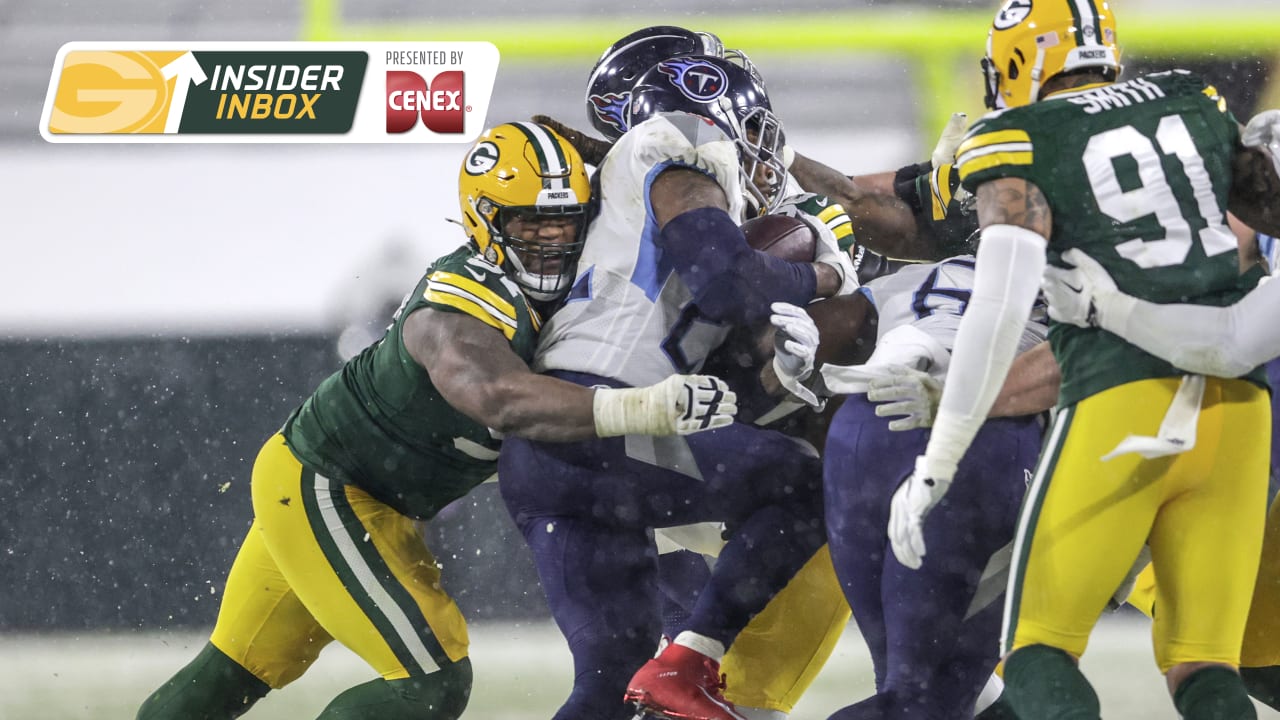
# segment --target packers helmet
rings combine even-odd
[[[486,259],[498,265],[533,299],[541,301],[557,300],[567,292],[575,276],[577,262],[583,250],[591,191],[582,159],[569,142],[545,126],[529,122],[514,122],[494,127],[483,134],[465,155],[459,174],[459,195],[464,227],[473,244]],[[509,223],[516,218],[539,220],[566,218],[576,221],[569,240],[562,242],[547,242],[508,234]]]
[[[1037,101],[1043,84],[1055,76],[1087,68],[1099,69],[1111,80],[1115,80],[1121,70],[1114,15],[1107,0],[1006,0],[996,16],[988,36],[986,56],[981,62],[986,86],[986,106],[992,110],[1022,106]]]

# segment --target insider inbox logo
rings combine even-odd
[[[158,46],[152,43],[68,43],[56,58],[39,129],[49,142],[338,142],[379,143],[470,142],[482,132],[498,64],[497,48],[486,42],[358,43],[344,42],[200,43]]]

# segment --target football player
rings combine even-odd
[[[1054,302],[1053,319],[1084,327],[1098,327],[1120,335],[1145,350],[1181,368],[1211,375],[1239,376],[1264,361],[1273,389],[1280,380],[1280,335],[1268,312],[1280,302],[1280,287],[1271,279],[1234,304],[1223,308],[1178,303],[1158,304],[1122,292],[1105,268],[1089,256],[1072,249],[1062,259],[1075,265],[1069,268],[1049,268],[1044,289]],[[1273,501],[1268,517],[1261,561],[1242,645],[1240,673],[1253,697],[1280,710],[1280,632],[1276,609],[1280,604],[1280,507]],[[1244,144],[1280,153],[1280,111],[1268,111],[1253,118],[1241,136]],[[1158,585],[1148,576],[1134,602],[1149,615],[1158,600]],[[1280,468],[1274,422],[1280,399],[1272,392],[1271,473]],[[1255,241],[1267,268],[1273,268],[1274,252],[1271,237],[1260,233]]]
[[[581,158],[563,138],[534,123],[510,123],[484,133],[466,155],[459,174],[459,198],[469,242],[435,262],[407,297],[381,340],[347,362],[296,409],[261,450],[252,470],[254,521],[230,571],[216,627],[200,655],[145,701],[138,718],[234,718],[271,690],[300,677],[326,644],[336,639],[362,657],[381,677],[338,693],[320,716],[327,718],[457,718],[467,704],[472,678],[465,620],[441,584],[440,570],[413,523],[425,520],[494,473],[502,435],[553,441],[698,432],[731,423],[735,398],[718,379],[674,374],[644,388],[596,389],[533,373],[529,368],[546,306],[567,292],[583,247],[590,189]]]
[[[896,558],[911,569],[926,563],[928,513],[942,500],[1009,366],[1048,256],[1056,263],[1071,248],[1082,248],[1114,273],[1120,286],[1149,300],[1222,306],[1248,289],[1237,268],[1236,240],[1224,221],[1228,208],[1252,227],[1266,228],[1267,198],[1257,191],[1259,174],[1272,174],[1241,141],[1240,128],[1214,89],[1189,73],[1167,72],[1120,82],[1115,17],[1106,3],[1009,0],[995,17],[983,62],[992,112],[973,126],[956,153],[962,185],[976,195],[981,233],[973,297],[960,326],[929,446],[892,502],[889,537]],[[1005,695],[1022,717],[1099,717],[1098,698],[1076,666],[1094,623],[1147,541],[1162,588],[1154,628],[1156,658],[1178,709],[1185,718],[1255,718],[1236,667],[1262,539],[1267,466],[1264,438],[1270,421],[1264,378],[1257,370],[1238,380],[1189,375],[1110,332],[1055,323],[1049,336],[1063,376],[1058,409],[1020,518],[1005,612]]]
[[[923,718],[973,707],[999,657],[1000,605],[1019,506],[1040,446],[1042,427],[1038,414],[1053,405],[1053,394],[1040,392],[1035,406],[1013,385],[1007,388],[959,469],[967,497],[952,497],[936,511],[929,538],[944,557],[919,572],[908,570],[891,557],[886,538],[891,498],[928,442],[928,410],[903,402],[902,383],[923,382],[936,394],[945,376],[957,327],[973,292],[974,257],[960,256],[935,264],[914,264],[865,285],[862,290],[875,304],[878,320],[875,351],[865,364],[848,368],[825,363],[816,374],[822,393],[850,394],[830,422],[824,456],[825,509],[831,558],[858,627],[872,655],[877,691],[874,696],[833,713],[832,718]],[[785,386],[794,387],[812,373],[818,333],[810,317],[802,309],[777,303],[773,319],[781,341],[774,363]],[[1042,304],[1027,322],[1017,345],[1021,354],[1040,346],[1048,329]]]
[[[556,717],[628,717],[622,695],[646,708],[664,712],[668,703],[679,703],[691,718],[740,718],[719,693],[718,661],[739,630],[821,545],[820,467],[815,454],[781,434],[738,423],[691,442],[661,443],[615,440],[558,446],[515,439],[505,444],[500,461],[500,490],[532,550],[549,604],[575,656],[575,689]],[[830,244],[820,245],[816,264],[792,264],[749,249],[739,228],[749,206],[770,210],[779,202],[786,171],[780,164],[781,129],[760,83],[739,65],[714,56],[685,56],[660,62],[644,74],[630,98],[631,127],[599,165],[600,212],[591,227],[578,279],[563,308],[547,322],[534,367],[587,385],[634,386],[676,367],[696,369],[733,327],[765,320],[770,301],[790,297],[801,302],[850,290],[857,284],[848,258]],[[704,521],[730,522],[734,530],[694,608],[688,626],[651,665],[632,677],[652,654],[660,631],[655,581],[655,552],[649,529]]]

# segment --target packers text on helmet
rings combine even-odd
[[[590,195],[589,183],[581,157],[569,142],[545,126],[525,121],[499,125],[485,132],[465,155],[459,174],[459,196],[465,230],[483,256],[501,266],[533,300],[549,301],[561,298],[571,285],[584,244]],[[543,226],[554,227],[553,231],[538,231]]]
[[[1007,0],[996,15],[988,36],[986,57],[982,61],[986,90],[986,105],[991,109],[1023,106],[1038,100],[1043,85],[1054,76],[1086,69],[1099,69],[1110,81],[1118,78],[1120,67],[1114,16],[1109,3],[1103,0]]]

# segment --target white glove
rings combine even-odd
[[[967,127],[967,113],[957,112],[952,114],[944,128],[931,155],[931,162],[933,169],[954,162],[956,150],[965,136]]]
[[[835,269],[841,278],[841,284],[835,295],[840,296],[851,294],[860,288],[857,272],[849,253],[841,251],[834,236],[824,223],[814,218],[810,224],[818,228],[818,236],[819,240],[816,246],[815,262],[827,264]]]
[[[1047,266],[1041,284],[1048,306],[1049,315],[1054,321],[1085,327],[1099,327],[1122,335],[1134,299],[1120,292],[1113,280],[1102,265],[1077,247],[1062,254],[1062,259],[1073,264],[1071,268]]]
[[[603,437],[633,434],[644,435],[685,435],[726,426],[732,423],[737,410],[736,395],[720,378],[706,375],[673,375],[654,385],[636,388],[596,388],[593,400],[593,411],[597,435]]]
[[[812,319],[803,308],[783,302],[776,302],[771,305],[772,314],[769,320],[775,329],[773,367],[781,385],[797,398],[816,408],[821,408],[825,403],[809,388],[802,385],[813,373],[817,348],[820,341],[819,331]]]
[[[868,383],[867,399],[878,404],[875,411],[877,416],[898,418],[889,422],[890,431],[901,431],[931,427],[936,414],[942,391],[942,384],[930,374],[902,365],[891,365],[883,368],[885,374],[871,379]]]
[[[851,293],[859,287],[856,270],[849,254],[840,250],[838,241],[830,228],[822,220],[800,208],[800,204],[813,197],[812,192],[786,199],[774,213],[799,219],[809,225],[816,234],[817,240],[814,262],[827,264],[835,269],[841,278],[841,286],[836,295],[843,295]]]
[[[1241,142],[1246,147],[1257,148],[1268,152],[1274,165],[1278,176],[1280,176],[1280,109],[1272,109],[1257,114],[1249,121],[1241,135]]]
[[[888,536],[894,555],[901,564],[912,569],[919,569],[926,552],[923,536],[923,523],[926,516],[945,494],[949,488],[954,474],[954,468],[949,472],[928,469],[925,456],[919,456],[916,461],[915,470],[902,484],[895,493],[891,501]]]

